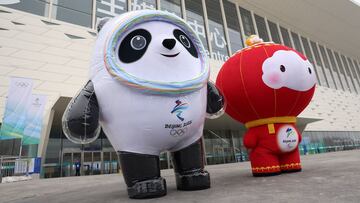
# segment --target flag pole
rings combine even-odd
[[[23,142],[23,138],[21,138],[20,146],[19,159],[21,159],[22,149]]]

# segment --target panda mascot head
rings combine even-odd
[[[91,65],[91,78],[93,79],[99,71],[106,69],[111,76],[126,85],[148,92],[159,94],[169,94],[189,92],[197,90],[205,85],[209,76],[209,70],[203,45],[200,40],[190,26],[180,18],[170,13],[161,11],[148,10],[130,12],[114,18],[101,21],[98,26],[99,32],[94,51],[93,59]]]

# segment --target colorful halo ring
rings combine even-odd
[[[141,12],[137,11],[128,13],[122,18],[117,19],[116,26],[107,39],[104,54],[105,67],[111,75],[123,83],[129,86],[148,92],[159,94],[178,94],[192,92],[197,90],[205,86],[209,77],[209,68],[207,60],[207,56],[203,45],[200,39],[196,35],[192,28],[183,20],[175,15],[164,11],[146,10],[142,10]],[[201,61],[201,70],[200,74],[192,79],[178,82],[161,82],[145,80],[128,73],[120,65],[116,50],[118,45],[119,39],[122,39],[126,33],[126,31],[139,24],[150,21],[160,21],[173,24],[179,27],[187,34],[194,44],[199,54],[199,57]]]

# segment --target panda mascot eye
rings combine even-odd
[[[182,35],[179,36],[180,41],[186,48],[190,48],[191,46],[190,42],[189,41],[186,36]]]
[[[147,43],[145,37],[144,37],[140,35],[137,35],[132,38],[130,43],[132,48],[136,50],[140,50],[144,48],[145,47]]]
[[[131,63],[137,61],[145,54],[148,47],[151,41],[151,33],[144,29],[137,29],[135,30],[134,30],[128,34],[123,39],[120,43],[118,51],[118,55],[121,62],[126,63]]]
[[[198,53],[195,47],[191,41],[186,34],[182,31],[178,29],[175,29],[173,32],[174,37],[182,44],[185,48],[193,57],[198,58]]]

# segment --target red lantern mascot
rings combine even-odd
[[[301,166],[298,145],[301,140],[301,136],[295,125],[296,118],[309,103],[314,93],[316,82],[316,78],[313,66],[310,63],[305,56],[295,50],[285,46],[268,42],[264,42],[256,36],[252,36],[247,41],[248,47],[239,51],[227,60],[218,74],[216,84],[223,94],[227,103],[226,112],[234,119],[245,124],[248,129],[244,137],[244,145],[249,150],[253,176],[266,176],[279,174],[282,172],[294,172],[301,171]]]

